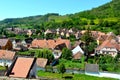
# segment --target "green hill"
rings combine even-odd
[[[57,13],[51,13],[44,15],[33,16],[21,18],[16,18],[6,19],[2,21],[0,21],[0,26],[1,26],[0,28],[7,27],[13,27],[30,28],[42,29],[45,28],[43,29],[52,28],[59,28],[57,27],[64,28],[70,28],[75,27],[79,29],[85,29],[89,26],[88,25],[90,26],[92,30],[99,30],[105,32],[113,31],[114,32],[117,34],[120,34],[117,32],[120,32],[120,31],[117,30],[120,30],[120,15],[119,17],[120,13],[120,0],[112,0],[112,1],[100,6],[96,8],[94,8],[91,10],[89,10],[73,14],[65,15],[60,15]]]
[[[79,14],[79,17],[90,18],[88,19],[101,18],[106,18],[115,17],[119,17],[120,18],[119,14],[120,16],[120,0],[112,0],[112,1],[103,5],[96,8],[94,8],[91,10],[81,12],[74,14],[74,16],[78,16]]]

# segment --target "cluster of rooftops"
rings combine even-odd
[[[49,40],[43,39],[35,39],[29,38],[21,41],[14,39],[10,39],[6,38],[8,39],[0,39],[0,65],[4,66],[7,65],[9,66],[7,71],[6,71],[5,75],[11,77],[21,77],[25,78],[32,77],[36,77],[36,66],[38,66],[44,68],[46,65],[48,60],[43,58],[37,58],[20,57],[16,57],[16,52],[20,50],[24,50],[35,49],[42,49],[47,48],[53,51],[53,53],[54,57],[58,59],[61,55],[61,52],[64,47],[65,47],[71,50],[73,55],[73,59],[80,59],[82,55],[84,55],[85,52],[82,49],[80,45],[81,41],[76,41],[74,45],[72,47],[70,40],[68,39],[64,39],[60,38],[56,39],[47,39]],[[120,50],[120,37],[119,35],[117,36],[112,33],[110,33],[106,34],[98,31],[91,31],[93,37],[96,39],[98,46],[95,50],[95,52],[91,54],[109,54],[115,57]],[[82,31],[81,34],[83,34],[87,31]],[[57,51],[57,55],[56,53]]]

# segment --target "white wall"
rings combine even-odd
[[[62,52],[53,52],[53,55],[55,59],[57,59],[61,56]]]
[[[6,60],[0,59],[0,66],[4,66],[8,65],[8,68],[12,63],[12,61],[10,60]]]
[[[116,56],[118,52],[116,48],[103,48],[103,50],[102,48],[98,54],[109,54],[114,57]]]
[[[83,54],[84,54],[84,52],[79,45],[72,50],[73,55],[74,55],[79,52]]]

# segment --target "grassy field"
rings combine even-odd
[[[51,16],[50,15],[49,20],[54,19],[56,23],[57,22],[68,21],[71,19],[67,16]]]
[[[64,63],[65,67],[68,68],[75,68],[84,69],[84,63],[79,63],[81,62],[77,61],[76,62],[72,60],[61,59],[60,58],[59,63]]]
[[[116,79],[109,78],[99,77],[90,76],[83,74],[73,74],[75,75],[69,74],[65,74],[67,73],[63,74],[63,78],[62,79],[62,74],[54,73],[46,72],[40,71],[39,70],[37,74],[39,77],[43,77],[51,79],[64,80],[118,80]]]

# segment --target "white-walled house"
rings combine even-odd
[[[72,50],[73,58],[74,59],[80,59],[82,56],[83,54],[84,56],[84,52],[79,45],[77,46]]]
[[[0,50],[0,66],[8,66],[9,67],[12,63],[13,60],[15,56],[15,52],[4,50]]]
[[[117,55],[118,51],[116,48],[112,47],[111,48],[109,47],[105,47],[100,50],[98,51],[95,51],[99,54],[109,54],[114,57]]]
[[[115,57],[118,53],[120,50],[120,44],[118,44],[116,40],[112,39],[113,40],[108,40],[104,41],[101,45],[96,48],[95,53],[100,54],[108,54],[112,56],[113,57]]]

